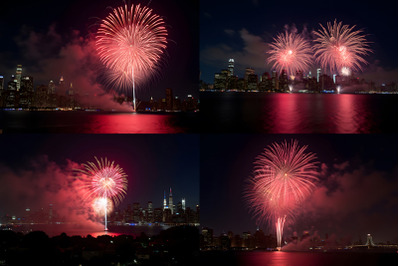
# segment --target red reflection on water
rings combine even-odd
[[[293,134],[306,133],[366,133],[370,131],[373,126],[373,117],[370,110],[367,108],[370,104],[368,102],[368,98],[363,95],[352,95],[348,94],[338,95],[308,94],[273,94],[265,98],[265,113],[263,114],[264,128],[273,133],[289,133]]]
[[[184,131],[179,128],[174,127],[169,124],[169,116],[165,115],[147,114],[125,113],[119,113],[117,114],[99,114],[92,117],[92,118],[86,126],[88,133],[145,133],[149,134],[156,133],[180,133]]]
[[[309,266],[318,265],[318,260],[310,260],[308,253],[285,252],[279,251],[273,252],[248,252],[244,253],[241,259],[240,265],[253,266],[294,266],[292,265],[301,266]]]
[[[275,101],[273,105],[273,109],[274,115],[272,116],[273,120],[275,127],[274,131],[282,133],[291,133],[297,131],[300,126],[301,121],[299,109],[299,104],[297,98],[292,94],[276,94]]]
[[[337,95],[341,97],[337,100],[337,110],[336,110],[338,118],[341,122],[336,124],[337,128],[336,132],[347,133],[359,132],[360,123],[362,123],[365,116],[363,115],[358,115],[355,109],[359,104],[355,100],[357,99],[352,95]],[[358,101],[362,100],[362,97],[357,98]]]

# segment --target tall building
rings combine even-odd
[[[186,208],[185,198],[182,198],[182,209],[185,210]]]
[[[249,74],[247,78],[247,89],[253,91],[253,90],[257,90],[258,86],[258,78],[256,74]]]
[[[274,91],[278,91],[279,87],[279,81],[278,76],[276,71],[273,71],[272,74],[272,88]]]
[[[136,202],[134,202],[133,205],[133,222],[137,223],[137,222],[141,221],[141,216],[140,218],[141,212],[140,203]]]
[[[0,90],[4,90],[4,77],[2,76],[0,76]]]
[[[320,82],[320,75],[321,77],[322,72],[321,68],[318,68],[317,71],[317,82]]]
[[[171,209],[171,213],[174,214],[173,201],[172,192],[172,188],[170,188],[169,199],[169,208]]]
[[[53,80],[50,80],[48,87],[48,94],[55,94],[55,82],[54,84]]]
[[[22,65],[17,65],[16,74],[15,78],[16,78],[17,91],[19,91],[21,86],[22,69]]]
[[[147,208],[147,222],[152,222],[154,219],[153,207],[153,203],[150,201],[148,201]]]
[[[61,76],[59,82],[58,86],[58,90],[57,90],[59,94],[62,94],[66,93],[66,87],[65,82],[63,76]]]
[[[233,76],[234,74],[234,59],[229,59],[229,60],[228,64],[229,76]]]
[[[68,88],[67,95],[69,96],[73,96],[74,95],[74,91],[72,81],[70,84],[69,90]]]
[[[164,192],[164,196],[163,205],[163,209],[164,211],[167,207],[168,208],[167,204],[165,191]]]
[[[7,90],[12,91],[18,90],[17,89],[17,80],[15,76],[13,75],[12,74],[11,79],[8,83]]]
[[[214,78],[214,89],[219,90],[225,90],[227,87],[228,78],[230,74],[229,70],[225,69],[224,69],[219,73],[215,73]]]
[[[249,75],[254,75],[255,73],[254,69],[250,68],[246,68],[245,73],[245,74],[244,78],[247,83]]]
[[[34,90],[33,81],[33,77],[29,76],[24,76],[21,78],[21,82],[20,89],[24,91],[33,92]]]

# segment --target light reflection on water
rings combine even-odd
[[[81,111],[71,112],[61,112],[51,111],[47,112],[35,111],[4,111],[0,113],[0,129],[5,133],[18,133],[23,132],[46,133],[99,133],[103,134],[128,133],[144,133],[148,134],[167,133],[185,133],[194,131],[193,126],[196,125],[196,114],[192,113],[170,114],[147,114],[125,113],[99,112],[87,112]]]
[[[207,128],[212,132],[271,133],[287,133],[291,134],[306,133],[329,133],[333,134],[350,133],[397,133],[397,95],[373,95],[337,94],[290,94],[278,93],[274,94],[258,93],[254,94],[246,93],[202,93],[201,98],[201,113],[203,121],[207,121]]]
[[[370,253],[366,252],[362,253],[344,252],[331,253],[313,252],[243,252],[237,256],[237,265],[256,266],[318,266],[322,265],[327,266],[334,266],[338,265],[345,266],[364,265],[362,266],[383,265],[397,265],[397,253]]]

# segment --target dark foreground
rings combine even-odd
[[[43,231],[36,231],[26,234],[18,233],[11,231],[0,231],[0,265],[118,265],[195,265],[195,259],[199,254],[199,234],[198,229],[194,227],[183,226],[181,227],[174,227],[161,232],[158,236],[149,237],[143,233],[138,237],[125,235],[113,236],[105,235],[95,238],[89,235],[87,237],[75,236],[68,236],[65,234],[49,238]]]

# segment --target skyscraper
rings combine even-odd
[[[317,82],[321,81],[320,80],[321,72],[322,74],[321,68],[318,68],[317,71]]]
[[[163,209],[164,211],[167,207],[168,208],[167,204],[165,191],[164,192],[164,196],[163,205]]]
[[[2,76],[0,76],[0,90],[4,90],[4,77]]]
[[[19,91],[21,86],[22,69],[22,65],[17,65],[16,74],[15,79],[16,77],[16,83],[17,91]]]
[[[185,210],[186,209],[185,198],[182,198],[182,209]]]
[[[248,81],[249,74],[250,75],[255,74],[255,73],[254,69],[250,68],[246,68],[245,73],[245,74],[244,78],[247,83]]]
[[[154,218],[153,211],[153,205],[151,201],[148,201],[147,208],[147,222],[152,222]]]
[[[228,69],[230,73],[229,76],[233,76],[234,72],[234,59],[229,59],[228,65]]]
[[[172,189],[173,188],[170,188],[169,201],[169,208],[171,209],[171,213],[174,214],[173,204]]]
[[[51,94],[55,94],[55,82],[54,84],[53,80],[50,80],[48,87],[48,93]]]
[[[33,81],[33,77],[29,76],[23,76],[21,79],[20,89],[24,91],[33,92],[34,90]]]

